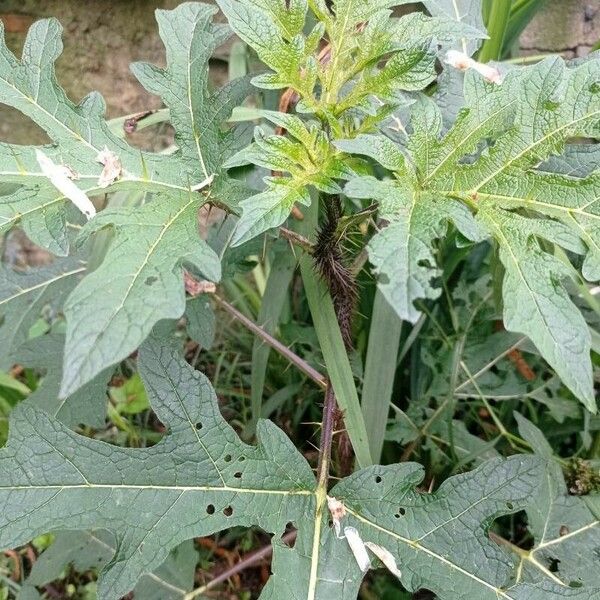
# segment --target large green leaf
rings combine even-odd
[[[172,11],[157,11],[160,33],[167,51],[166,69],[139,63],[132,68],[146,89],[163,97],[176,133],[177,150],[171,154],[141,152],[111,132],[104,118],[104,102],[98,94],[91,94],[77,107],[67,97],[54,78],[54,63],[62,49],[60,25],[53,19],[38,22],[31,27],[20,62],[0,43],[0,101],[16,108],[44,128],[54,144],[41,149],[46,159],[41,161],[39,148],[0,144],[0,180],[20,186],[14,193],[0,197],[0,232],[21,223],[30,237],[56,254],[68,252],[67,222],[77,217],[75,208],[65,195],[74,196],[65,185],[91,196],[125,190],[152,192],[149,203],[140,208],[106,210],[83,229],[82,240],[105,227],[113,227],[117,232],[101,267],[84,279],[66,304],[67,335],[62,393],[66,397],[97,374],[135,350],[159,319],[180,317],[184,310],[181,262],[189,261],[211,281],[221,277],[217,257],[200,238],[197,229],[197,211],[213,193],[225,204],[239,196],[220,166],[236,150],[236,132],[223,126],[233,107],[248,94],[248,80],[235,81],[212,93],[208,88],[208,62],[213,50],[231,35],[228,26],[211,22],[217,8],[198,3],[185,3]],[[102,161],[116,164],[112,175],[103,170]],[[62,172],[63,185],[47,173]]]
[[[395,173],[394,181],[377,183],[370,179],[349,182],[346,191],[352,196],[380,200],[382,217],[391,222],[370,244],[371,259],[379,273],[383,291],[401,316],[413,320],[419,315],[412,301],[439,295],[434,278],[438,273],[433,254],[435,240],[445,234],[439,223],[439,206],[444,206],[447,220],[449,212],[463,215],[462,219],[451,218],[463,235],[473,240],[480,239],[464,213],[478,213],[477,227],[497,242],[506,272],[503,297],[506,328],[527,334],[568,387],[592,412],[597,407],[592,386],[589,331],[561,283],[571,272],[539,242],[554,243],[574,253],[585,255],[582,275],[595,282],[600,276],[600,237],[598,203],[600,180],[596,172],[582,178],[546,172],[553,164],[546,159],[562,154],[571,138],[600,137],[600,60],[590,60],[569,68],[560,58],[549,58],[534,66],[509,71],[500,85],[485,81],[480,75],[468,72],[465,81],[465,107],[450,130],[442,136],[442,116],[433,101],[424,97],[414,104],[411,120],[412,130],[406,149],[408,159]],[[580,156],[585,158],[587,153],[574,154],[570,146],[564,161],[557,163],[562,171],[582,169]]]
[[[275,534],[273,574],[261,597],[323,600],[330,597],[355,600],[363,576],[347,543],[329,527],[324,492],[317,486],[309,466],[281,431],[268,422],[259,422],[257,447],[245,445],[220,415],[216,398],[206,378],[187,365],[171,348],[160,347],[152,337],[141,349],[140,368],[153,409],[170,432],[157,446],[144,449],[123,449],[77,435],[45,413],[25,402],[12,413],[8,445],[0,452],[0,547],[15,546],[51,529],[109,530],[116,538],[116,554],[103,571],[98,588],[101,600],[121,597],[131,589],[143,574],[154,571],[175,547],[187,539],[231,527],[256,525]],[[341,532],[353,526],[363,540],[388,548],[402,571],[401,581],[409,591],[425,586],[443,599],[532,598],[544,591],[546,598],[588,598],[596,590],[560,588],[547,578],[538,583],[513,585],[517,568],[510,552],[487,538],[486,531],[495,517],[528,508],[532,496],[543,483],[542,461],[532,457],[516,456],[507,460],[493,459],[472,472],[449,479],[434,495],[424,494],[416,490],[424,474],[421,467],[412,463],[364,469],[335,486],[329,493],[345,506],[346,515],[340,520]],[[278,540],[289,521],[298,528],[298,538],[293,550]]]
[[[208,280],[217,281],[220,277],[220,262],[217,256],[197,234],[197,200],[192,195],[186,204],[174,205],[169,197],[161,197],[140,208],[107,209],[89,222],[81,236],[86,236],[107,226],[114,227],[116,235],[101,266],[85,278],[69,297],[65,307],[68,326],[65,351],[67,358],[63,375],[62,395],[66,396],[91,379],[108,366],[126,357],[138,347],[158,320],[181,317],[185,309],[185,293],[182,274],[184,262],[194,265]]]
[[[345,188],[346,193],[357,198],[366,198],[378,201],[382,218],[390,220],[390,224],[373,237],[368,247],[371,261],[380,275],[380,289],[401,318],[413,322],[417,320],[420,313],[414,305],[415,300],[421,298],[437,298],[441,291],[431,282],[442,273],[437,266],[432,247],[435,240],[444,236],[448,227],[448,222],[453,222],[469,239],[476,240],[481,237],[481,231],[467,208],[457,202],[423,192],[415,192],[399,181],[381,181],[370,176],[351,181]]]

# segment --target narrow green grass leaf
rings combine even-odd
[[[328,376],[334,389],[339,407],[344,413],[344,422],[359,465],[362,469],[372,464],[365,423],[361,409],[352,371],[340,330],[331,297],[325,285],[316,275],[310,255],[304,254],[299,259],[304,287],[314,325],[324,358]],[[311,207],[305,214],[305,218],[302,224],[304,233],[309,234],[315,231],[317,218],[318,202],[313,202]]]
[[[487,22],[487,26],[489,38],[485,40],[479,53],[479,61],[484,62],[500,59],[504,48],[503,43],[509,22],[511,10],[511,2],[508,0],[499,0],[501,1],[492,2],[490,8],[489,20]]]
[[[258,323],[265,331],[271,335],[275,332],[287,296],[287,292],[292,278],[296,262],[296,258],[289,248],[287,244],[282,242],[281,251],[276,251],[267,282],[258,317]],[[264,388],[266,371],[271,347],[258,338],[255,338],[252,355],[251,392],[252,430],[261,415],[261,407]]]
[[[387,301],[382,291],[378,289],[375,296],[368,345],[361,402],[362,411],[366,428],[371,456],[376,463],[380,460],[385,435],[390,402],[392,397],[397,355],[402,323],[395,310]]]

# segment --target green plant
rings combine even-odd
[[[263,109],[252,112],[263,121],[250,140],[247,127],[226,125],[231,113],[253,90],[248,76],[213,91],[207,78],[210,53],[230,36],[229,26],[212,23],[216,8],[193,2],[157,14],[168,67],[136,64],[132,70],[147,90],[161,96],[175,131],[175,152],[158,154],[136,150],[104,119],[102,98],[93,93],[74,106],[54,79],[54,63],[61,50],[59,25],[52,19],[33,24],[20,61],[0,45],[0,101],[24,113],[45,129],[53,142],[42,148],[0,144],[0,182],[11,185],[0,199],[0,232],[20,225],[31,239],[57,256],[51,265],[23,275],[4,266],[0,281],[1,368],[21,366],[49,371],[34,393],[22,382],[11,399],[9,437],[0,455],[0,547],[15,547],[49,531],[62,531],[43,560],[103,566],[97,596],[117,599],[130,591],[191,599],[211,590],[209,584],[188,592],[191,566],[197,559],[187,540],[233,527],[259,527],[273,535],[273,572],[260,598],[355,599],[370,566],[385,566],[410,593],[424,588],[445,599],[595,598],[600,592],[598,561],[600,503],[596,495],[570,496],[560,465],[586,474],[587,491],[594,491],[593,464],[567,463],[541,432],[542,419],[531,403],[547,406],[559,425],[568,415],[587,437],[572,456],[594,447],[589,438],[597,428],[591,348],[598,349],[598,306],[587,282],[600,280],[599,180],[595,139],[600,137],[600,65],[597,56],[571,64],[552,57],[530,67],[497,69],[471,59],[484,35],[479,2],[427,0],[425,13],[390,16],[399,0],[256,0],[218,0],[230,26],[270,70],[251,79],[257,89],[288,89],[296,101],[295,114]],[[261,340],[252,349],[250,416],[242,433],[257,444],[247,444],[221,414],[211,382],[184,358],[181,316],[195,342],[210,347],[216,334],[209,298]],[[303,375],[287,385],[309,385],[325,393],[316,470],[276,424],[259,418],[269,356],[262,343],[274,349]],[[112,422],[150,407],[164,428],[162,439],[144,438],[146,448],[119,447],[93,438],[105,417],[107,383],[111,382]],[[296,312],[311,316],[310,351],[295,351],[274,338],[297,261],[304,290]],[[537,388],[491,369],[522,345],[544,374]],[[388,407],[400,363],[410,355],[410,406],[398,408],[386,434]],[[356,333],[363,278],[376,274],[368,344]],[[262,301],[239,272],[264,251],[270,269]],[[228,218],[202,238],[198,231],[198,212],[205,204],[222,209]],[[428,475],[448,477],[434,493],[423,490],[424,467],[406,460],[416,451],[430,455]],[[403,461],[376,467],[386,437],[405,444]],[[22,586],[30,596],[53,575],[41,565]],[[520,519],[527,517],[526,539],[505,536],[505,518]],[[225,291],[246,298],[239,311],[214,290],[221,279]],[[504,394],[522,402],[517,413],[498,401]],[[50,327],[41,336],[31,333],[41,314]],[[80,543],[82,555],[64,556],[61,546]],[[115,194],[101,212],[89,198]],[[280,537],[292,526],[298,531],[292,548]],[[335,436],[336,429],[346,430],[353,453]],[[361,353],[366,355],[363,386],[361,382]],[[113,378],[118,364],[125,382]],[[334,470],[342,480],[330,485]]]

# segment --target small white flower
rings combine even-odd
[[[55,164],[45,153],[36,148],[36,158],[43,174],[49,179],[53,186],[75,205],[89,220],[96,215],[96,210],[93,204],[86,194],[75,185],[72,180],[76,178],[76,175],[71,168],[61,165]]]
[[[482,75],[486,80],[499,85],[502,81],[502,77],[498,69],[490,65],[478,62],[462,52],[454,50],[447,51],[445,62],[448,64],[462,71],[473,69]]]

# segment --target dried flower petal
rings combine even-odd
[[[86,194],[75,185],[72,180],[76,178],[76,175],[70,167],[55,164],[42,150],[36,149],[36,158],[42,172],[59,191],[68,199],[89,219],[96,215],[96,210],[93,204]]]
[[[344,536],[348,543],[358,565],[360,569],[363,573],[367,572],[371,566],[370,560],[367,552],[365,544],[356,529],[352,527],[346,527],[344,530]]]
[[[111,151],[106,147],[102,151],[97,154],[96,161],[104,165],[102,172],[98,180],[98,186],[102,188],[107,187],[122,175],[122,167],[120,159]]]
[[[447,53],[445,62],[450,65],[462,71],[473,69],[480,73],[485,79],[493,83],[498,84],[502,83],[502,77],[498,69],[490,65],[478,62],[470,57],[465,53],[454,50],[447,51]]]
[[[333,497],[327,496],[327,502],[328,508],[330,512],[337,537],[339,538],[340,536],[341,525],[340,524],[341,519],[346,515],[346,510],[344,504],[340,501]]]
[[[386,567],[389,571],[397,577],[401,579],[401,573],[397,566],[396,560],[389,550],[372,542],[366,542],[365,546],[374,553],[377,557]]]

